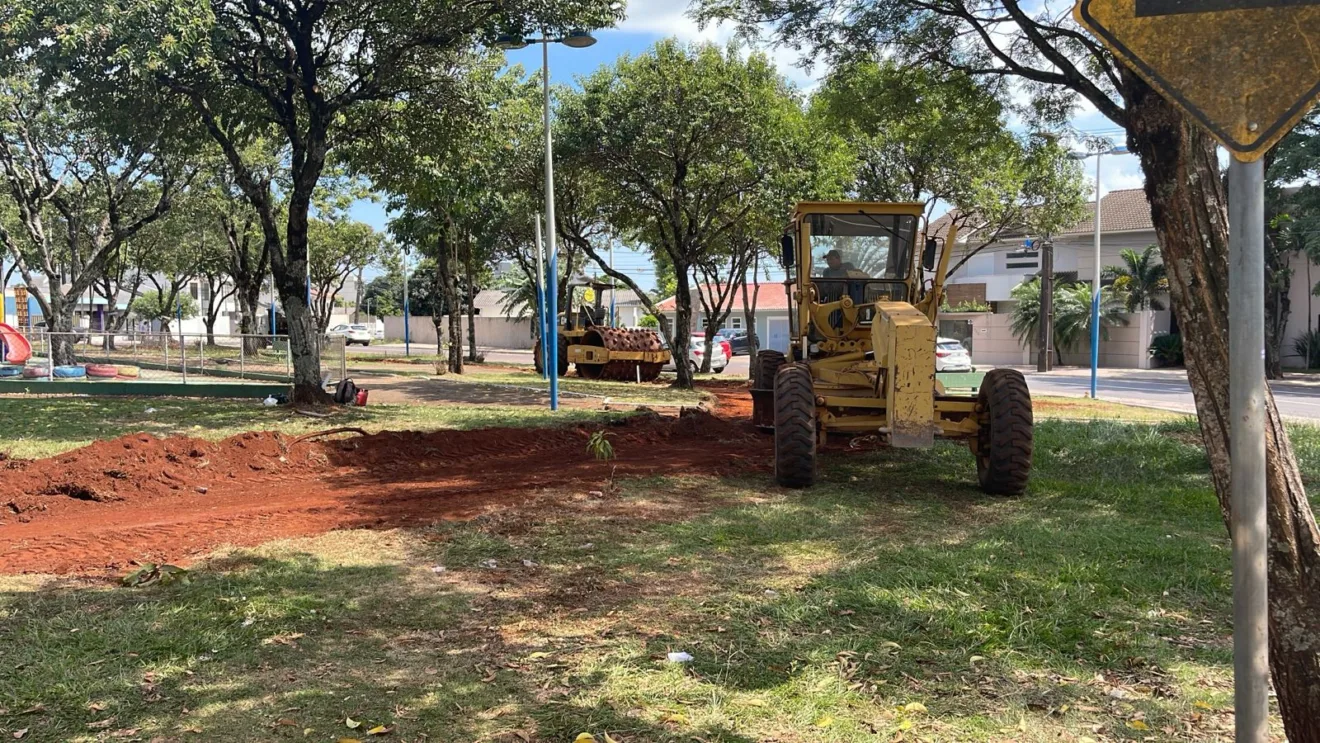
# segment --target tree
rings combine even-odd
[[[610,198],[603,203],[607,223],[630,243],[646,245],[672,265],[676,279],[676,321],[670,348],[687,349],[692,325],[692,272],[722,248],[729,232],[746,217],[754,202],[747,198],[787,164],[792,151],[785,135],[785,120],[801,115],[800,105],[764,55],[754,54],[744,59],[737,50],[705,46],[686,47],[673,40],[660,42],[640,57],[626,57],[582,80],[582,91],[561,105],[565,150],[596,169]],[[679,363],[677,386],[691,387],[691,373]],[[607,272],[641,294],[635,282],[620,272]]]
[[[128,4],[104,0],[60,8],[69,15],[76,6],[81,14],[47,24],[43,14],[32,24],[51,29],[53,55],[77,72],[81,98],[90,105],[125,106],[135,97],[159,99],[163,90],[217,143],[232,168],[235,181],[255,211],[290,330],[295,401],[323,402],[315,322],[305,296],[308,232],[315,188],[337,151],[372,133],[391,116],[395,106],[430,91],[460,52],[479,40],[536,29],[552,33],[611,25],[623,12],[614,0],[570,0],[548,4],[537,0],[455,3],[444,0],[186,0],[150,0]],[[244,155],[249,145],[259,139],[277,144],[282,165],[278,183]],[[444,107],[467,107],[471,101],[444,97]]]
[[[1166,268],[1157,258],[1158,246],[1150,245],[1139,254],[1134,249],[1124,249],[1119,253],[1124,265],[1105,267],[1103,273],[1107,278],[1113,279],[1115,289],[1125,297],[1125,304],[1127,312],[1135,312],[1148,309],[1159,310],[1166,309],[1159,297],[1168,292],[1168,282]]]
[[[1056,281],[1054,285],[1052,320],[1053,343],[1057,363],[1061,365],[1063,352],[1075,349],[1084,339],[1089,339],[1092,320],[1092,292],[1090,283],[1065,283]],[[1025,348],[1039,339],[1041,280],[1037,278],[1020,284],[1011,291],[1011,296],[1016,303],[1011,314],[1011,330]],[[1110,287],[1101,287],[1100,329],[1102,340],[1107,340],[1109,327],[1128,324],[1123,315],[1125,298]]]
[[[1070,8],[1025,4],[1018,0],[825,0],[793,4],[780,0],[699,0],[698,19],[730,18],[742,22],[749,34],[768,29],[781,43],[812,46],[811,51],[825,60],[884,52],[976,76],[1011,80],[1030,98],[1030,123],[1061,125],[1082,99],[1126,132],[1128,148],[1138,156],[1164,265],[1169,267],[1170,293],[1184,339],[1189,377],[1221,513],[1226,525],[1230,515],[1228,355],[1228,228],[1226,194],[1214,140],[1074,23]],[[1320,536],[1290,442],[1269,390],[1264,401],[1267,420],[1267,507],[1271,544],[1269,597],[1271,670],[1286,733],[1293,743],[1320,742],[1320,659],[1311,639],[1320,635]]]
[[[320,331],[324,332],[328,327],[338,297],[348,279],[364,268],[376,263],[389,248],[384,235],[377,233],[370,225],[341,217],[329,218],[314,218],[309,224],[310,278],[313,297],[313,310]]]
[[[148,290],[135,299],[129,310],[142,321],[160,323],[160,332],[168,335],[171,331],[170,323],[177,319],[187,320],[198,316],[198,304],[189,293],[176,294],[172,298],[159,290]]]
[[[0,220],[0,248],[14,261],[31,297],[35,298],[52,334],[50,340],[54,364],[72,364],[75,360],[71,333],[78,299],[96,284],[104,287],[108,273],[118,278],[126,265],[119,260],[122,248],[145,228],[161,218],[188,177],[181,157],[175,156],[162,128],[127,135],[111,122],[95,119],[73,108],[65,94],[66,81],[61,78],[43,85],[30,57],[0,62],[0,174],[4,187],[4,212],[12,216]]]
[[[446,367],[453,373],[463,373],[462,332],[463,291],[459,285],[465,282],[468,298],[476,287],[477,235],[485,234],[494,215],[499,215],[517,146],[509,144],[532,122],[531,93],[519,67],[504,71],[502,55],[474,52],[457,59],[445,72],[445,81],[427,94],[415,96],[402,103],[379,136],[356,146],[348,158],[377,184],[389,191],[391,208],[399,215],[391,221],[391,230],[401,244],[413,246],[433,260],[434,288],[443,300],[435,306],[446,313],[433,315],[440,344],[447,335],[440,330],[447,317],[449,346]],[[451,97],[466,102],[460,107],[442,105]]]
[[[1320,112],[1313,111],[1266,156],[1266,211],[1267,225],[1265,245],[1266,271],[1266,372],[1271,379],[1282,378],[1282,350],[1286,341],[1284,335],[1291,309],[1289,296],[1293,278],[1291,264],[1292,257],[1301,254],[1313,261],[1320,260],[1320,188],[1315,184],[1320,171]],[[1312,314],[1308,305],[1308,328]]]

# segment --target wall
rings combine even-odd
[[[776,309],[758,309],[755,314],[756,332],[763,349],[772,349],[787,353],[789,341],[788,313],[787,309],[780,308]],[[745,316],[739,303],[726,321],[725,327],[733,327],[735,317],[739,322],[740,329],[745,322]],[[692,332],[695,336],[702,332],[698,315],[694,315]],[[665,315],[671,326],[674,321],[675,313],[670,312]],[[772,333],[771,324],[774,319],[777,332]]]
[[[966,320],[972,324],[973,363],[980,367],[1011,366],[1034,366],[1036,361],[1034,342],[1025,347],[1011,331],[1011,315],[982,313],[941,313],[940,320]],[[1110,368],[1145,369],[1151,367],[1147,350],[1154,335],[1169,331],[1171,313],[1147,311],[1123,315],[1129,324],[1109,328],[1108,339],[1102,340],[1099,361],[1101,367]],[[1090,345],[1088,336],[1074,350],[1063,352],[1063,366],[1090,366]]]
[[[1038,273],[1038,268],[1007,268],[1008,254],[1020,248],[1020,241],[991,245],[968,261],[950,280],[950,286],[958,284],[985,284],[986,301],[1009,301],[1011,290],[1024,280]],[[1081,280],[1090,281],[1093,275],[1094,258],[1093,235],[1063,235],[1054,239],[1056,272],[1076,271]],[[1154,232],[1149,230],[1102,233],[1102,267],[1120,264],[1120,251],[1130,248],[1140,252],[1147,246],[1156,242]],[[954,263],[960,260],[966,246],[959,246],[952,257]],[[1320,281],[1320,270],[1315,275]]]
[[[478,347],[486,348],[513,349],[531,349],[534,344],[532,333],[532,322],[528,319],[514,319],[502,317],[485,317],[479,316],[474,319]],[[435,324],[430,316],[412,316],[410,326],[410,342],[435,348],[437,340]],[[403,316],[389,316],[384,318],[385,334],[386,340],[397,341],[404,337]],[[467,320],[466,315],[463,319],[463,344],[467,343]],[[442,318],[442,327],[447,330],[448,318]]]

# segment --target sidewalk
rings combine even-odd
[[[1100,368],[1097,375],[1101,379],[1116,379],[1132,381],[1169,382],[1187,382],[1187,372],[1185,368],[1138,369],[1111,368]],[[1306,372],[1291,372],[1286,369],[1282,380],[1269,380],[1269,386],[1274,387],[1292,388],[1297,390],[1310,389],[1320,390],[1320,375]],[[1063,366],[1053,368],[1048,372],[1039,372],[1035,366],[1018,365],[1009,367],[1019,370],[1026,376],[1062,377],[1069,378],[1090,378],[1091,371],[1089,367]]]

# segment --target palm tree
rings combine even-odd
[[[1167,294],[1169,285],[1166,268],[1158,259],[1158,246],[1150,245],[1139,254],[1135,250],[1125,249],[1119,254],[1125,265],[1120,266],[1109,266],[1104,269],[1103,275],[1114,280],[1114,288],[1117,293],[1126,295],[1125,305],[1128,312],[1150,309],[1162,311],[1166,307],[1159,297]]]
[[[1089,283],[1056,283],[1054,287],[1053,306],[1053,343],[1056,353],[1056,363],[1061,364],[1063,351],[1073,349],[1090,336],[1092,291]],[[1016,286],[1010,294],[1016,303],[1012,313],[1011,330],[1024,346],[1038,338],[1040,315],[1040,279],[1033,279]],[[1124,304],[1111,287],[1103,287],[1101,291],[1100,330],[1102,339],[1108,340],[1108,327],[1128,324],[1123,316]]]

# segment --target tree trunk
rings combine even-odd
[[[65,301],[60,298],[50,297],[50,314],[46,319],[51,353],[52,365],[59,366],[76,364],[75,340],[73,335],[76,301]]]
[[[442,234],[436,262],[437,277],[442,298],[443,310],[447,318],[448,351],[447,364],[448,371],[457,374],[463,374],[463,336],[461,303],[457,284],[456,267],[453,252],[454,246],[447,235]]]
[[[1124,71],[1122,92],[1129,107],[1129,146],[1139,155],[1146,180],[1145,186],[1184,341],[1188,373],[1221,513],[1227,524],[1230,507],[1229,450],[1228,245],[1226,199],[1214,142],[1135,75]],[[1265,395],[1266,425],[1267,506],[1269,535],[1270,666],[1287,737],[1293,743],[1320,743],[1320,537],[1288,436],[1270,391]]]
[[[465,249],[465,268],[467,291],[466,309],[468,326],[468,362],[477,363],[478,359],[475,320],[476,311],[475,306],[475,298],[477,291],[475,283],[475,274],[471,244],[471,234],[466,236]]]
[[[749,301],[746,278],[744,275],[741,291],[745,322],[748,338],[749,368],[749,379],[755,380],[756,368],[756,358],[760,349],[759,339],[756,329],[756,309],[759,296],[759,255],[752,272],[753,290]]]
[[[689,357],[688,350],[690,345],[692,314],[692,300],[688,265],[675,265],[676,279],[675,308],[675,321],[671,346],[677,378],[673,386],[684,389],[693,389],[693,380],[689,365]]]
[[[352,317],[352,321],[356,324],[361,322],[361,306],[363,302],[364,288],[363,281],[364,267],[359,267],[356,278],[356,287],[354,305],[354,309]]]
[[[239,331],[243,337],[242,341],[245,355],[255,357],[260,348],[260,340],[257,336],[258,332],[258,307],[260,300],[260,283],[254,287],[240,288],[236,293],[240,313],[239,324]]]
[[[204,319],[204,323],[206,331],[206,346],[215,346],[215,335],[214,328],[218,319],[217,315],[208,314]]]

